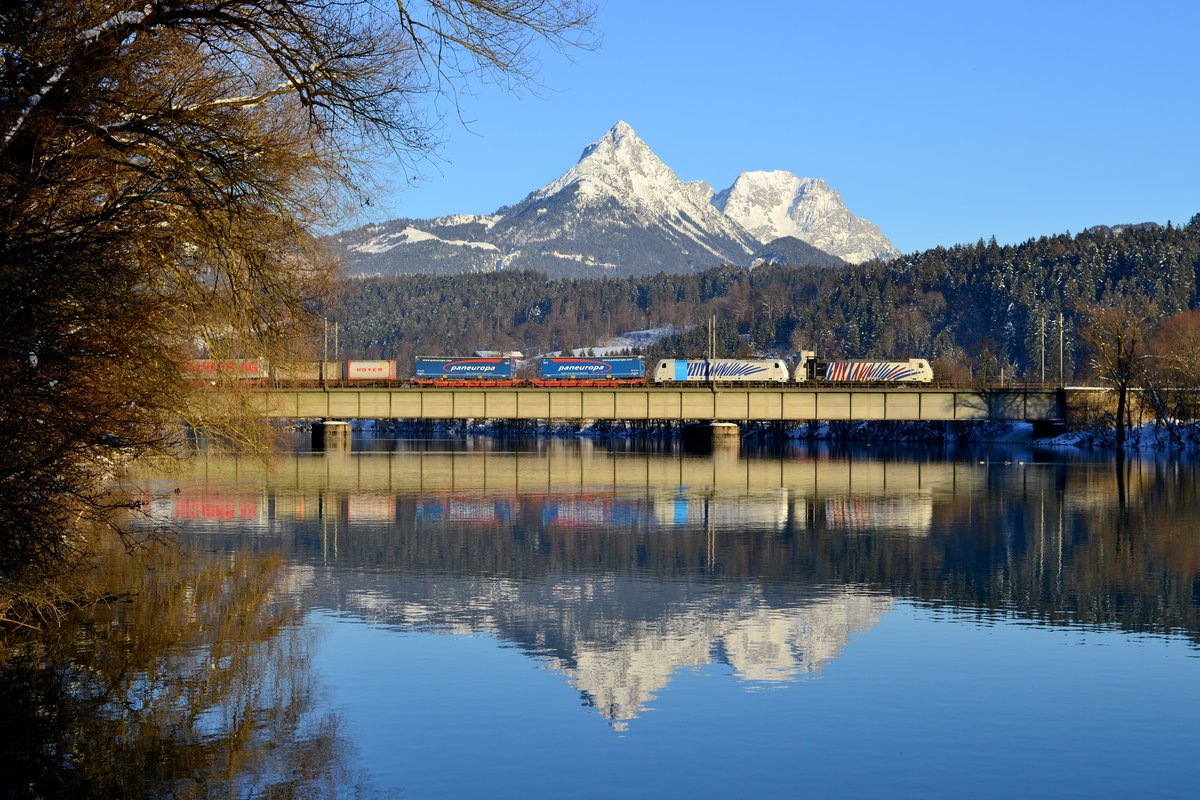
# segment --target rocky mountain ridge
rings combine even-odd
[[[426,220],[398,219],[329,237],[330,248],[345,255],[352,274],[400,274],[486,272],[504,269],[533,269],[555,277],[629,276],[662,272],[687,272],[719,264],[752,265],[777,261],[782,253],[796,254],[815,266],[893,257],[898,254],[876,226],[849,213],[839,195],[818,179],[799,179],[787,172],[745,173],[728,189],[717,193],[704,181],[683,182],[625,122],[619,122],[596,142],[585,148],[577,163],[557,179],[491,215],[455,215]],[[788,239],[781,248],[771,246],[777,239]],[[808,247],[796,248],[796,240]]]
[[[846,207],[839,194],[822,179],[800,178],[787,171],[755,171],[741,173],[732,186],[713,197],[713,205],[740,224],[760,241],[766,243],[785,237],[792,237],[851,263],[859,263],[876,258],[891,259],[900,254],[877,226],[852,214]]]

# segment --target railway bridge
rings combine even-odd
[[[838,420],[948,421],[967,420],[1028,421],[1040,425],[1062,424],[1066,416],[1066,389],[1041,387],[955,388],[906,385],[741,387],[731,386],[650,386],[590,388],[554,387],[414,387],[264,388],[247,394],[246,401],[256,413],[270,418],[439,420],[464,419],[529,420],[580,420],[718,422]]]

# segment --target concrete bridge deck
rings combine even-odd
[[[752,421],[865,420],[928,421],[983,420],[1058,422],[1065,418],[1064,392],[1059,389],[967,389],[906,386],[737,388],[733,387],[647,387],[601,389],[522,387],[516,388],[394,388],[266,389],[249,393],[246,401],[261,415],[276,418],[374,419],[631,420]]]

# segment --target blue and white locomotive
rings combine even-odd
[[[785,361],[776,359],[660,359],[657,364],[652,380],[656,383],[712,382],[751,383],[788,383],[789,371]]]

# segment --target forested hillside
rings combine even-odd
[[[1048,365],[1057,373],[1059,313],[1064,316],[1064,344],[1068,378],[1078,370],[1079,325],[1091,312],[1124,296],[1149,299],[1152,316],[1162,318],[1197,305],[1200,264],[1200,217],[1183,226],[1130,226],[1045,237],[1006,247],[993,242],[934,249],[883,262],[836,268],[766,266],[750,271],[728,266],[690,275],[660,275],[623,279],[550,281],[535,272],[509,272],[464,276],[420,276],[350,280],[329,315],[341,323],[342,357],[388,357],[409,364],[415,355],[460,354],[479,349],[518,349],[529,355],[598,344],[613,333],[667,326],[682,328],[686,333],[660,341],[652,354],[699,355],[704,353],[704,323],[712,313],[718,317],[720,355],[787,354],[804,347],[831,356],[926,356],[987,373],[1036,376],[1041,366],[1044,326]]]

